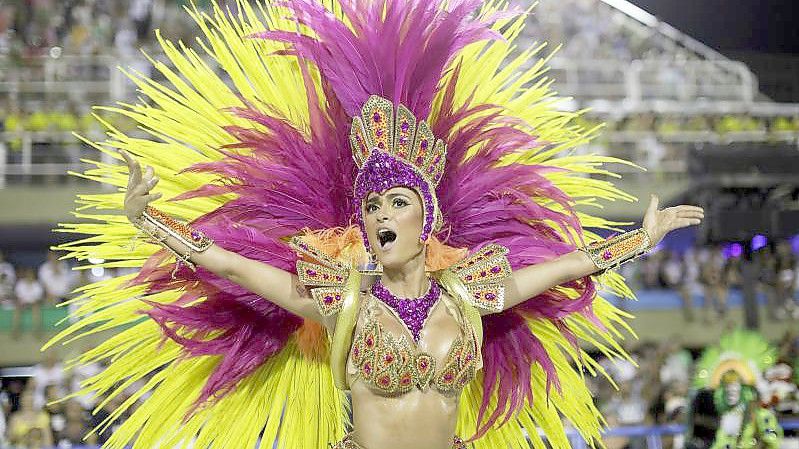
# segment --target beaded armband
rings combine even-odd
[[[304,242],[299,237],[295,237],[290,240],[289,246],[301,257],[296,264],[297,273],[301,283],[310,288],[310,292],[322,316],[330,316],[339,312],[344,302],[344,292],[350,271],[346,265]],[[304,260],[303,258],[312,260]]]
[[[618,235],[608,239],[591,243],[584,247],[577,248],[589,256],[601,273],[609,269],[614,268],[643,254],[650,249],[651,242],[648,233],[642,227],[635,230]]]
[[[506,256],[509,250],[503,246],[495,244],[490,244],[457,264],[449,268],[461,280],[468,290],[470,302],[476,307],[496,312],[503,310],[505,289],[504,282],[511,275],[512,271]]]
[[[213,240],[206,236],[200,231],[192,228],[186,224],[178,221],[151,206],[147,206],[138,220],[135,224],[142,230],[158,243],[174,254],[179,261],[184,263],[193,270],[197,269],[190,259],[193,252],[203,252],[213,244]],[[166,238],[171,236],[187,247],[187,252],[183,254],[172,248],[165,243]],[[149,223],[155,227],[156,232],[153,232],[143,225],[143,223]]]

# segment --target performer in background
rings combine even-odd
[[[144,378],[147,385],[117,409],[121,413],[146,392],[150,395],[106,442],[105,447],[254,447],[258,440],[292,448],[370,448],[521,447],[528,437],[540,448],[544,444],[535,427],[540,427],[553,447],[568,447],[562,420],[569,421],[587,441],[597,441],[602,420],[580,375],[603,371],[579,345],[585,340],[610,357],[626,357],[617,341],[628,317],[596,294],[598,285],[625,297],[631,293],[612,268],[649,250],[671,230],[701,223],[703,210],[692,205],[658,209],[658,197],[652,197],[641,227],[605,240],[585,228],[619,230],[616,224],[583,211],[601,199],[633,199],[603,179],[605,162],[625,162],[603,156],[563,154],[594,135],[570,122],[577,115],[558,110],[543,78],[537,47],[508,60],[526,13],[472,0],[433,2],[418,0],[292,1],[254,6],[241,1],[237,15],[192,13],[205,37],[201,46],[229,76],[228,85],[190,49],[161,40],[171,65],[155,64],[172,86],[131,75],[149,101],[111,109],[138,121],[150,139],[127,136],[110,127],[108,140],[95,146],[125,161],[128,168],[99,164],[84,176],[120,187],[119,194],[81,196],[82,208],[124,208],[125,216],[80,212],[94,222],[64,226],[91,237],[62,246],[78,259],[103,258],[105,266],[142,266],[139,274],[91,284],[77,300],[79,321],[51,342],[108,329],[117,332],[78,360],[82,364],[107,359],[109,367],[88,381],[83,391],[114,397],[129,384]],[[343,391],[351,391],[352,423],[347,423]],[[127,244],[138,232],[145,239],[132,247]]]
[[[739,330],[722,337],[720,343],[705,350],[697,364],[695,387],[702,389],[712,389],[715,407],[719,415],[719,423],[711,449],[743,449],[758,448],[779,449],[783,433],[773,412],[762,405],[757,385],[763,385],[763,371],[775,364],[777,352],[759,333],[749,331]]]

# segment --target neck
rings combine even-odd
[[[403,298],[418,298],[424,295],[427,291],[429,287],[429,281],[425,271],[425,251],[423,250],[402,266],[398,267],[384,267],[383,273],[381,277],[381,281],[386,288],[395,296]]]

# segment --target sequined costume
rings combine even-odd
[[[251,448],[258,442],[299,449],[346,445],[347,417],[344,391],[357,381],[394,395],[408,388],[429,388],[458,397],[457,433],[477,449],[534,446],[570,447],[564,428],[567,422],[590,444],[598,443],[603,420],[581,376],[605,373],[580,344],[587,343],[609,358],[627,357],[618,342],[629,317],[597,294],[597,284],[622,297],[632,294],[616,272],[566,282],[505,311],[502,282],[512,270],[550,260],[601,238],[589,229],[615,229],[616,224],[587,212],[603,200],[634,200],[605,179],[604,163],[627,163],[610,157],[571,153],[596,133],[574,123],[580,113],[564,112],[548,85],[541,45],[514,52],[528,11],[511,9],[502,2],[401,0],[289,0],[282,2],[238,2],[235,14],[215,6],[209,14],[189,7],[201,35],[195,50],[158,36],[167,62],[153,62],[162,83],[136,72],[127,73],[140,90],[141,101],[104,109],[136,121],[140,134],[127,135],[106,122],[107,140],[87,143],[115,158],[121,148],[155,169],[164,198],[153,205],[228,251],[297,274],[327,323],[305,320],[200,266],[191,270],[155,242],[130,243],[138,231],[128,220],[107,211],[122,208],[127,171],[99,161],[81,176],[119,188],[117,192],[80,196],[79,223],[62,225],[60,229],[88,236],[61,246],[70,256],[99,267],[138,267],[138,272],[85,286],[75,301],[74,321],[47,345],[106,331],[104,342],[77,358],[74,363],[106,362],[107,369],[87,381],[77,395],[94,394],[111,400],[137,381],[145,384],[100,426],[108,425],[140,398],[144,402],[115,430],[105,447],[156,447]],[[388,334],[368,316],[372,292],[360,289],[371,270],[361,214],[364,196],[399,182],[423,198],[426,269],[459,319],[461,333],[438,363],[429,362],[410,334]],[[610,247],[599,261],[612,262],[617,255]]]

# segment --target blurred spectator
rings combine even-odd
[[[73,274],[66,262],[59,260],[56,252],[49,251],[46,262],[39,267],[39,279],[44,287],[48,304],[57,304],[65,300],[72,288],[73,284]]]
[[[797,271],[797,257],[792,253],[789,241],[782,241],[777,245],[775,291],[776,302],[783,308],[785,315],[797,317],[797,305],[794,299],[794,286],[796,281]]]
[[[6,414],[5,407],[0,406],[0,448],[5,448],[8,444],[7,434],[6,429]]]
[[[42,313],[41,307],[44,297],[44,288],[36,279],[32,268],[27,267],[22,269],[20,277],[17,281],[15,287],[16,305],[12,320],[12,334],[17,337],[21,330],[21,320],[22,312],[27,309],[31,310],[32,328],[38,332],[43,332]]]
[[[9,306],[13,307],[13,293],[16,280],[16,275],[14,267],[4,259],[4,253],[0,249],[0,306],[4,306],[2,308]]]
[[[726,302],[728,291],[726,281],[724,274],[725,260],[720,248],[715,246],[707,250],[707,254],[703,259],[700,270],[702,283],[704,291],[704,297],[705,321],[710,323],[712,312],[715,310],[716,315],[721,318],[725,315],[726,309]]]
[[[779,303],[776,290],[777,286],[777,261],[771,249],[770,245],[768,245],[755,252],[757,264],[759,269],[759,284],[762,292],[765,294],[767,302],[767,314],[770,320],[778,320],[782,318],[780,315],[781,304]]]
[[[741,267],[741,258],[737,257],[728,258],[724,267],[724,278],[728,288],[737,288],[741,287],[742,280]]]
[[[701,293],[700,274],[700,266],[697,257],[697,253],[692,247],[685,252],[683,257],[682,280],[679,288],[679,292],[681,297],[684,317],[688,322],[693,321],[693,316],[694,298]]]
[[[45,392],[47,387],[53,386],[59,389],[64,385],[65,375],[63,370],[63,366],[53,349],[44,353],[44,360],[40,363],[34,366],[33,371],[32,379],[36,404],[42,406],[45,404]]]
[[[48,414],[43,410],[35,405],[33,391],[26,390],[22,395],[20,401],[20,409],[12,414],[9,419],[8,430],[9,439],[12,445],[17,445],[29,448],[34,447],[38,448],[45,447],[52,447],[53,441]],[[39,432],[32,432],[35,430]]]
[[[93,445],[97,444],[97,437],[95,433],[89,433],[91,429],[90,424],[90,419],[85,411],[77,401],[70,400],[65,403],[64,409],[65,411],[65,419],[64,428],[56,440],[57,447],[66,449],[80,445]],[[88,436],[84,439],[88,433]]]
[[[101,372],[103,368],[101,364],[96,362],[85,364],[80,364],[72,368],[66,373],[68,380],[66,384],[70,387],[70,391],[74,393],[81,390],[81,385],[84,381]],[[91,394],[85,394],[75,398],[74,401],[78,402],[83,408],[88,410],[93,409],[96,404],[96,398]],[[86,346],[82,352],[85,353],[93,348]]]
[[[4,388],[0,393],[0,404],[4,409],[6,416],[8,416],[20,409],[20,399],[21,395],[24,390],[24,385],[22,381],[18,379],[7,379],[4,383]]]
[[[44,411],[48,413],[50,420],[50,429],[53,435],[54,441],[59,441],[59,438],[65,427],[65,416],[64,403],[58,400],[64,396],[64,393],[58,385],[49,385],[44,388],[44,398],[43,407]]]
[[[642,283],[644,288],[651,289],[660,287],[660,261],[662,256],[662,252],[653,252],[643,257],[641,263],[642,267],[641,269]]]
[[[664,283],[666,288],[674,290],[679,290],[683,282],[685,276],[684,267],[679,254],[675,251],[668,251],[667,258],[661,267],[661,272],[660,276]],[[683,304],[682,308],[684,317],[686,321],[693,321],[692,298],[689,296],[683,296]]]

